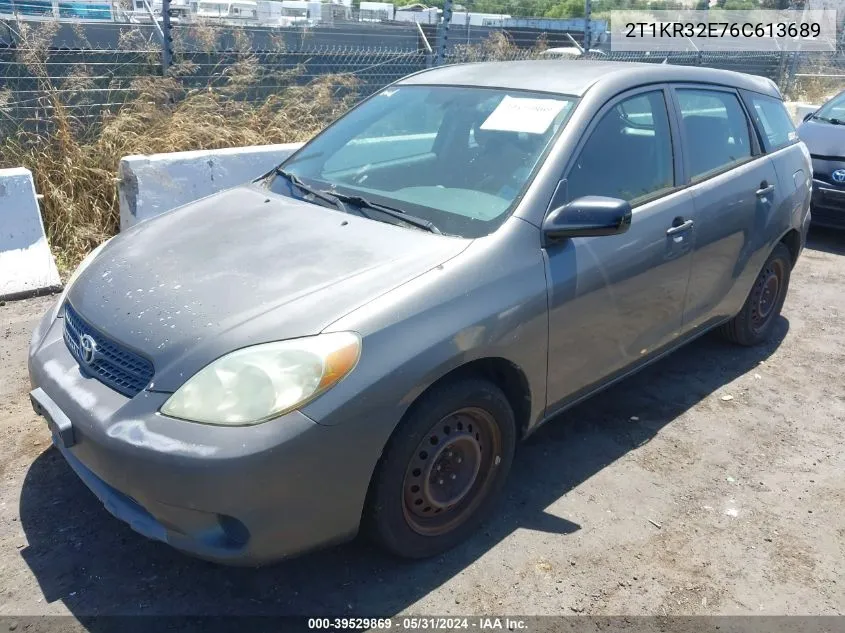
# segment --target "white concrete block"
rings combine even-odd
[[[819,109],[822,106],[801,102],[785,102],[785,105],[793,120],[793,123],[797,126],[803,122],[803,119],[806,115]]]
[[[47,241],[31,172],[25,168],[0,169],[0,298],[32,293],[42,290],[61,287],[61,283],[54,259]]]
[[[301,143],[286,144],[146,155],[129,156],[122,159],[119,168],[120,229],[124,230],[139,222],[220,191],[246,183],[268,172],[301,147]]]

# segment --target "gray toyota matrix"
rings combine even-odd
[[[365,100],[264,177],[139,224],[102,245],[85,260],[33,334],[29,357],[33,407],[45,417],[60,453],[109,511],[140,533],[200,557],[227,563],[261,564],[367,532],[388,551],[411,558],[440,554],[471,534],[492,508],[510,470],[516,443],[559,412],[716,327],[738,345],[754,345],[766,340],[781,310],[810,219],[811,164],[772,81],[713,69],[587,61],[532,61],[445,66],[406,77]]]

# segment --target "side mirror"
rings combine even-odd
[[[803,122],[805,122],[809,120],[814,116],[815,112],[808,112],[803,118]]]
[[[574,237],[584,237],[614,235],[624,233],[629,229],[632,219],[632,211],[629,202],[620,199],[598,196],[584,196],[553,210],[547,217],[543,225],[543,232],[547,239],[555,240]]]

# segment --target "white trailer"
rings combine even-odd
[[[281,4],[282,10],[282,19],[285,25],[312,25],[320,22],[322,13],[321,4],[322,3],[308,0],[282,0]]]
[[[451,21],[451,25],[464,26],[468,24],[471,26],[486,26],[499,27],[504,26],[504,20],[512,19],[510,15],[504,14],[481,13],[466,12],[453,12]]]
[[[395,13],[395,8],[392,3],[376,2],[369,2],[361,1],[359,8],[359,20],[363,22],[370,22],[393,21]]]
[[[404,22],[414,22],[422,24],[438,24],[440,18],[441,10],[435,7],[422,7],[418,6],[413,8],[398,8],[395,13],[394,20]]]
[[[257,14],[258,22],[263,25],[277,25],[282,15],[282,5],[280,2],[272,0],[257,0]]]
[[[256,0],[199,0],[197,7],[197,17],[202,18],[220,19],[233,23],[257,22],[258,8]]]

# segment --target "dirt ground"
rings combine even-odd
[[[519,449],[505,498],[496,517],[475,538],[442,558],[419,563],[398,562],[359,541],[263,569],[231,569],[197,561],[141,537],[110,516],[51,448],[45,424],[30,410],[25,360],[30,331],[53,297],[6,303],[0,311],[0,615],[212,614],[385,615],[582,614],[845,614],[845,368],[845,233],[815,231],[794,273],[787,302],[772,343],[757,349],[736,348],[709,335],[545,426]]]

